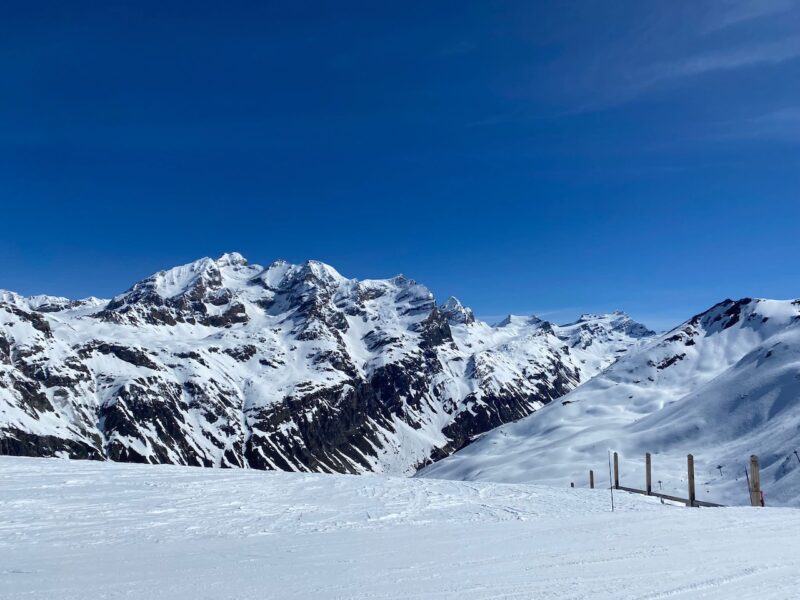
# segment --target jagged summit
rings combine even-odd
[[[572,325],[581,322],[594,321],[602,319],[611,320],[619,317],[630,318],[624,311],[616,310],[609,313],[583,313],[574,321],[564,325]]]
[[[349,280],[343,276],[334,268],[327,264],[317,260],[307,260],[298,267],[302,277],[314,277],[320,281],[330,284],[341,284]]]
[[[229,253],[225,253],[221,256],[215,261],[218,267],[233,266],[248,266],[248,260],[238,252],[231,252]]]
[[[447,319],[453,324],[469,324],[475,322],[475,317],[473,311],[465,306],[456,298],[451,295],[445,303],[440,306],[440,309]]]
[[[509,314],[494,326],[500,328],[512,326],[523,326],[540,324],[546,322],[546,321],[535,315],[524,316],[522,315],[515,315]]]
[[[14,305],[22,308],[44,312],[55,312],[69,308],[74,308],[80,306],[91,306],[96,307],[106,304],[108,300],[103,299],[92,296],[83,299],[75,300],[60,296],[55,296],[42,294],[29,296],[23,296],[15,292],[0,289],[0,303],[4,303]]]
[[[583,313],[574,321],[561,325],[565,327],[585,323],[604,321],[610,323],[622,323],[634,320],[625,312],[620,310],[615,310],[608,313]]]
[[[595,314],[587,313],[583,314],[575,321],[559,326],[563,333],[575,343],[581,336],[582,331],[591,337],[602,331],[607,337],[619,334],[635,338],[645,338],[654,336],[655,332],[634,320],[625,312],[617,310],[607,314]]]

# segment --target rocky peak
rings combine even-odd
[[[73,300],[65,297],[46,295],[22,296],[22,295],[4,290],[0,290],[0,304],[10,304],[22,309],[44,313],[51,313],[58,312],[70,309],[83,308],[96,309],[107,304],[110,301],[94,297],[89,297],[79,300]]]
[[[693,317],[683,325],[675,330],[694,331],[702,330],[706,335],[715,334],[736,326],[756,330],[767,330],[771,331],[789,325],[800,324],[800,302],[747,298],[736,300],[727,299],[715,305],[708,310]]]
[[[618,310],[610,314],[609,324],[612,330],[623,333],[629,336],[637,338],[641,338],[654,336],[656,332],[648,328],[644,325],[631,318],[627,313]]]
[[[230,253],[226,253],[219,257],[215,262],[219,268],[228,267],[237,267],[246,266],[250,263],[240,253],[236,252],[232,252]]]
[[[114,299],[115,303],[123,301],[129,304],[141,301],[150,301],[167,300],[181,296],[199,296],[196,290],[218,289],[222,284],[221,274],[217,263],[213,259],[206,257],[187,264],[158,272],[135,284],[128,291]]]
[[[431,349],[444,344],[453,341],[452,335],[447,318],[438,308],[434,306],[429,315],[423,320],[413,326],[420,334],[420,347],[424,349]]]
[[[327,285],[335,285],[344,283],[347,279],[341,275],[338,271],[328,264],[315,260],[308,260],[301,264],[299,272],[305,280],[313,279]]]
[[[456,298],[452,296],[438,308],[451,324],[469,324],[474,322],[475,318],[472,310],[466,307]]]
[[[240,273],[241,269],[251,268],[256,273],[261,267],[247,267],[242,255],[228,254],[216,261],[207,257],[168,270],[160,271],[137,283],[124,293],[114,298],[97,316],[103,320],[119,322],[174,325],[178,323],[197,323],[223,325],[246,321],[246,312],[243,306],[237,299],[240,288],[246,284],[252,273]]]
[[[16,306],[19,308],[28,308],[29,305],[26,298],[17,293],[6,290],[0,290],[0,303],[8,304]]]
[[[605,314],[597,314],[585,313],[580,316],[576,321],[560,326],[562,329],[571,331],[580,330],[586,331],[595,334],[601,332],[614,332],[636,338],[652,337],[656,333],[645,326],[635,321],[628,315],[624,312],[618,310],[611,313]]]
[[[535,315],[523,316],[509,314],[501,321],[494,326],[500,328],[515,326],[522,327],[547,323],[546,321]]]
[[[621,331],[634,338],[647,338],[656,334],[655,331],[648,328],[642,324],[631,320]]]
[[[636,344],[656,334],[643,325],[635,321],[622,311],[616,311],[608,314],[583,314],[576,321],[554,327],[556,336],[571,348],[585,350],[597,356],[602,364],[610,364],[607,359],[616,358],[625,353],[630,345]]]
[[[284,290],[286,286],[285,283],[287,276],[294,266],[284,260],[277,260],[272,262],[269,266],[253,278],[267,290],[276,291]]]
[[[277,292],[290,292],[301,293],[323,289],[331,291],[338,287],[355,281],[344,277],[332,267],[324,263],[314,260],[308,260],[301,264],[292,264],[282,260],[276,260],[254,278],[267,289]]]

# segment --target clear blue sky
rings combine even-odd
[[[402,272],[428,285],[440,298],[455,294],[482,316],[536,312],[564,320],[580,312],[624,309],[652,326],[664,327],[729,296],[798,297],[800,284],[800,5],[792,0],[652,2],[622,0],[574,2],[167,2],[22,2],[6,4],[0,24],[0,287],[26,293],[111,296],[153,271],[234,249],[254,261],[322,259],[352,278],[383,277]]]

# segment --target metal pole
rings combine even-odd
[[[749,497],[750,495],[751,502],[751,506],[752,504],[752,490],[749,476],[748,469],[746,466],[744,469],[746,477],[748,492]]]

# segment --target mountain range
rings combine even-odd
[[[426,287],[401,275],[389,279],[359,280],[347,278],[317,260],[294,265],[279,260],[263,268],[232,252],[155,273],[114,298],[78,300],[0,292],[0,452],[7,454],[102,459],[118,461],[322,472],[413,474],[419,467],[448,456],[489,430],[529,415],[581,385],[656,335],[623,313],[585,315],[572,324],[557,325],[535,317],[510,316],[495,326],[480,321],[454,297],[440,304]]]
[[[686,453],[694,453],[701,499],[741,504],[747,501],[744,467],[750,454],[759,454],[768,502],[800,505],[800,413],[800,300],[728,299],[659,335],[620,312],[585,316],[561,326],[533,316],[509,316],[493,326],[481,321],[455,297],[439,303],[427,287],[401,275],[389,279],[351,280],[322,262],[252,264],[235,252],[155,273],[112,299],[71,299],[0,292],[0,454],[316,472],[381,473],[455,479],[583,485],[591,468],[600,482],[610,450],[620,453],[623,484],[642,488],[643,453],[652,452],[659,488],[684,496]]]

